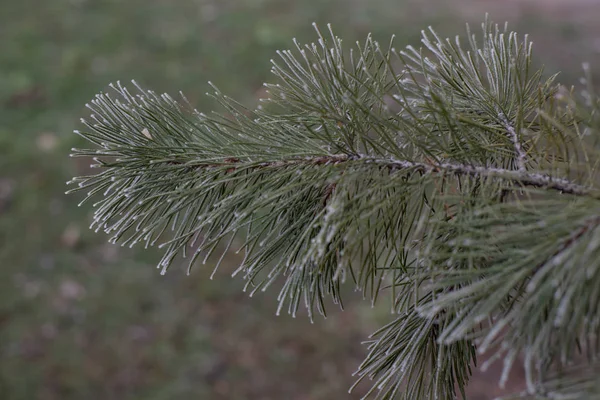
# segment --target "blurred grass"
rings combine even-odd
[[[78,119],[86,114],[83,105],[112,81],[133,79],[157,91],[183,92],[200,110],[214,107],[204,95],[209,78],[227,93],[252,104],[260,93],[261,83],[269,79],[269,60],[277,49],[289,47],[294,36],[303,41],[314,39],[310,22],[331,23],[348,44],[370,32],[383,41],[396,33],[398,46],[418,42],[419,30],[431,24],[444,34],[462,33],[465,20],[481,21],[487,3],[464,0],[456,2],[373,0],[313,0],[298,2],[279,0],[144,0],[43,0],[4,1],[0,5],[0,399],[315,399],[346,398],[352,372],[365,354],[360,344],[376,323],[365,314],[366,304],[353,302],[348,310],[311,325],[303,318],[274,317],[275,291],[250,301],[241,291],[241,282],[230,280],[226,270],[209,282],[210,268],[197,268],[190,277],[174,267],[164,278],[152,267],[158,258],[154,251],[140,252],[106,244],[106,237],[88,232],[90,207],[77,208],[81,196],[64,196],[66,179],[87,172],[86,161],[67,159],[70,147],[84,145],[71,130],[79,128]],[[538,8],[504,9],[496,5],[497,19],[511,17],[515,28],[530,33],[541,42],[540,59],[551,73],[562,67],[566,81],[575,80],[582,57],[597,61],[598,30],[588,8],[570,17],[550,12],[540,19]]]

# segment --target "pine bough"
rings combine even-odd
[[[73,149],[73,156],[93,157],[99,174],[72,179],[76,191],[88,190],[85,200],[96,198],[93,228],[112,234],[111,241],[133,246],[136,242],[165,249],[159,265],[163,273],[179,254],[189,259],[189,265],[234,248],[245,256],[234,274],[242,276],[250,293],[266,290],[273,283],[280,286],[278,312],[286,308],[292,315],[301,307],[324,314],[327,298],[342,305],[342,284],[353,285],[372,301],[389,297],[395,319],[374,333],[368,342],[369,353],[357,372],[358,380],[371,379],[375,382],[367,397],[378,399],[450,399],[463,393],[478,353],[493,351],[492,360],[503,360],[502,386],[513,363],[524,363],[528,389],[517,398],[600,399],[599,329],[600,325],[600,189],[598,185],[600,105],[587,72],[583,91],[567,90],[533,67],[530,40],[485,21],[482,34],[467,33],[464,42],[439,38],[433,30],[423,33],[423,49],[382,46],[370,37],[347,50],[333,33],[318,34],[318,42],[279,52],[272,70],[278,81],[266,85],[268,95],[256,110],[248,109],[215,89],[213,95],[225,112],[206,114],[194,110],[183,96],[181,101],[140,89],[134,94],[119,84],[112,87],[117,94],[98,94],[88,107],[92,113],[80,135],[95,145],[93,149]]]

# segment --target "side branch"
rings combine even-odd
[[[503,113],[499,113],[499,117],[505,129],[506,129],[510,139],[513,144],[516,153],[517,159],[517,166],[519,171],[523,172],[526,170],[525,163],[526,158],[526,154],[522,147],[517,134],[515,127],[511,124]]]

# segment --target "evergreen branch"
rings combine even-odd
[[[439,224],[436,239],[438,245],[427,256],[434,270],[430,276],[430,290],[443,291],[429,303],[418,308],[423,317],[431,318],[442,310],[461,316],[440,333],[440,342],[448,343],[468,337],[476,339],[478,350],[482,352],[501,343],[498,351],[505,359],[502,384],[520,350],[524,352],[528,386],[532,392],[536,379],[545,374],[552,362],[567,363],[574,357],[576,342],[580,341],[593,351],[600,315],[597,307],[599,299],[597,294],[575,301],[575,293],[593,293],[600,283],[600,220],[598,214],[600,204],[596,199],[572,203],[556,199],[523,203],[514,202],[476,210],[471,214],[463,214],[446,226]],[[489,328],[483,329],[479,323],[489,318],[491,322]],[[531,243],[532,236],[536,238],[536,244]]]
[[[596,197],[600,196],[598,190],[589,186],[584,186],[562,178],[557,178],[539,173],[529,173],[499,168],[484,167],[446,163],[441,164],[414,162],[402,160],[372,158],[365,155],[350,156],[342,154],[335,154],[326,156],[306,157],[301,159],[295,158],[247,164],[236,158],[226,158],[217,163],[203,162],[197,162],[184,164],[189,168],[212,168],[228,166],[230,171],[239,167],[246,168],[272,168],[307,165],[321,165],[338,164],[349,161],[357,162],[361,161],[367,164],[375,164],[379,166],[384,166],[392,170],[409,169],[429,174],[443,174],[450,173],[460,176],[468,176],[478,178],[499,178],[519,185],[556,190],[562,193],[580,196],[589,196]],[[172,160],[164,162],[171,165],[182,165],[182,162]]]
[[[378,380],[370,393],[379,398],[447,398],[465,390],[476,345],[480,351],[500,344],[496,357],[504,359],[503,383],[519,352],[524,353],[529,393],[538,393],[539,385],[555,386],[545,378],[553,366],[563,366],[576,358],[576,345],[580,343],[594,355],[600,317],[600,189],[597,184],[600,101],[590,88],[582,105],[570,94],[561,100],[553,77],[543,81],[543,70],[532,71],[531,42],[485,21],[481,41],[469,32],[469,50],[464,50],[460,41],[441,40],[433,30],[423,36],[424,50],[383,48],[371,37],[348,52],[329,27],[330,39],[317,30],[318,42],[303,46],[295,41],[296,51],[281,51],[272,69],[279,82],[267,85],[269,96],[253,111],[215,89],[211,95],[226,111],[207,115],[169,97],[142,90],[136,96],[117,83],[117,98],[101,93],[88,105],[92,113],[80,135],[95,146],[90,149],[74,149],[73,156],[93,157],[100,174],[72,179],[78,190],[89,190],[85,200],[98,197],[92,227],[112,235],[111,241],[131,246],[141,242],[166,249],[159,265],[163,274],[179,255],[190,256],[189,269],[200,258],[205,264],[219,250],[215,271],[231,247],[245,254],[235,273],[244,277],[252,295],[280,282],[278,314],[285,306],[293,316],[303,302],[311,319],[315,309],[325,315],[326,296],[342,306],[341,285],[348,279],[374,303],[387,288],[398,318],[374,334],[367,358],[356,374]],[[577,390],[590,388],[567,377]]]

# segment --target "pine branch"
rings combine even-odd
[[[517,183],[523,186],[556,190],[565,194],[598,197],[600,193],[593,187],[581,185],[568,180],[535,173],[530,174],[522,171],[517,171],[498,168],[492,168],[446,163],[441,164],[413,162],[404,160],[384,159],[376,159],[363,155],[350,156],[342,154],[328,156],[306,157],[299,159],[293,158],[267,162],[263,162],[253,165],[241,164],[241,160],[236,158],[227,158],[219,163],[201,163],[187,164],[187,168],[213,168],[229,166],[228,171],[234,171],[240,164],[242,168],[273,168],[306,165],[338,164],[349,161],[361,161],[368,164],[373,164],[386,167],[391,170],[408,169],[424,173],[441,175],[451,173],[460,176],[468,176],[478,178],[487,178],[494,177]],[[183,164],[176,161],[166,161],[172,165]]]
[[[112,234],[111,241],[132,246],[139,242],[166,249],[159,265],[163,274],[178,256],[189,257],[189,267],[233,248],[245,255],[234,275],[242,275],[251,294],[280,283],[278,313],[286,307],[293,316],[303,302],[311,319],[315,309],[325,315],[327,297],[342,306],[342,285],[348,281],[374,303],[386,294],[399,317],[373,335],[366,360],[358,370],[359,379],[376,379],[371,393],[377,398],[450,398],[465,390],[475,352],[498,346],[495,359],[504,359],[503,382],[520,353],[524,355],[529,394],[560,392],[561,377],[548,381],[549,373],[577,359],[578,345],[590,353],[590,361],[599,355],[596,341],[600,318],[600,190],[598,186],[600,121],[600,103],[590,83],[581,101],[532,68],[532,48],[529,40],[485,21],[480,38],[468,31],[468,50],[457,40],[440,39],[433,30],[423,34],[424,49],[409,47],[398,53],[391,42],[385,49],[370,37],[348,52],[331,31],[328,39],[317,28],[318,42],[279,52],[280,60],[272,65],[278,83],[266,84],[269,95],[256,110],[250,110],[214,88],[213,98],[225,109],[223,113],[200,114],[186,101],[140,89],[135,96],[119,84],[113,87],[117,95],[99,94],[88,106],[92,112],[81,135],[95,146],[91,149],[74,149],[73,156],[93,157],[99,174],[72,179],[78,190],[89,190],[85,200],[96,198],[93,228]],[[568,376],[563,381],[577,393],[594,393],[586,380],[582,383]]]
[[[598,215],[600,203],[596,200],[569,202],[557,199],[522,203],[516,201],[478,210],[455,219],[451,225],[439,225],[437,249],[429,253],[432,270],[430,290],[439,288],[446,291],[418,309],[423,317],[431,318],[442,310],[462,315],[440,333],[440,340],[446,344],[467,337],[475,339],[479,351],[484,352],[497,345],[505,361],[503,377],[506,377],[517,354],[524,351],[528,386],[534,390],[536,377],[533,371],[543,375],[550,359],[566,364],[575,354],[574,342],[583,341],[591,350],[597,347],[588,341],[596,335],[600,318],[597,294],[575,300],[576,293],[588,293],[600,284],[600,269],[599,222]],[[487,329],[481,328],[480,323],[489,318],[492,322]],[[538,242],[531,247],[531,237]]]

